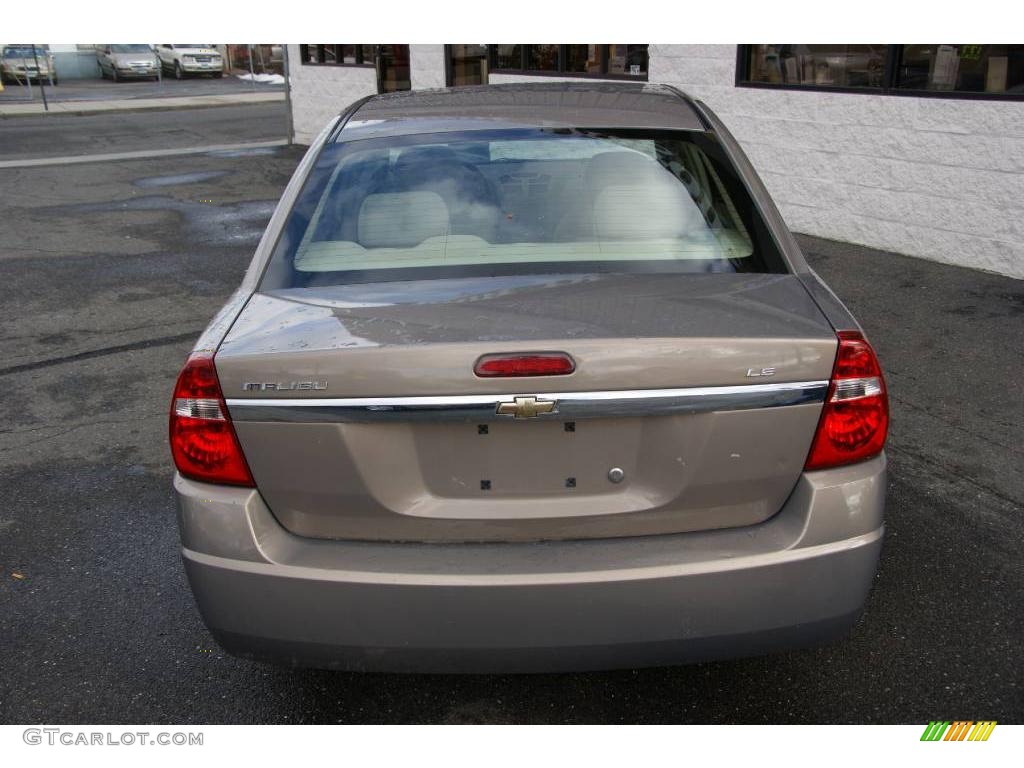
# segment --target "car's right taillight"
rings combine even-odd
[[[198,351],[188,358],[177,380],[170,410],[169,427],[169,441],[175,465],[180,474],[191,479],[212,483],[254,487],[253,480],[230,420],[217,375],[212,354]]]
[[[804,470],[818,470],[862,461],[878,455],[884,447],[888,428],[889,412],[885,382],[876,356],[870,345],[859,331],[840,331],[838,347],[834,368],[826,400]]]

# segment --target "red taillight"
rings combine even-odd
[[[513,377],[536,376],[565,375],[573,373],[575,366],[573,359],[565,353],[528,353],[524,354],[504,354],[486,355],[478,359],[473,372],[480,377]]]
[[[185,477],[205,482],[253,487],[254,483],[230,421],[215,369],[212,354],[206,353],[193,353],[186,362],[177,380],[170,410],[169,437],[172,454],[177,469]]]
[[[878,361],[871,347],[859,331],[840,331],[838,348],[831,382],[811,449],[805,465],[806,470],[824,469],[865,460],[880,453],[886,440],[889,415],[886,387]]]

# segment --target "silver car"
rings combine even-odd
[[[209,74],[216,78],[223,77],[223,58],[213,45],[207,44],[157,44],[156,53],[162,68],[177,79],[183,79],[187,76],[197,74]]]
[[[125,79],[160,79],[160,62],[151,46],[147,44],[102,44],[96,48],[96,58],[102,77],[111,79],[116,82]]]
[[[554,83],[411,92],[372,97],[348,107],[314,142],[281,199],[242,284],[199,339],[176,383],[169,419],[185,568],[202,616],[216,639],[231,653],[293,665],[388,671],[536,671],[661,665],[766,652],[841,637],[857,619],[873,582],[883,535],[888,405],[880,364],[855,319],[812,271],[740,147],[709,108],[670,87],[625,83]]]
[[[41,46],[28,45],[5,45],[0,53],[0,83],[23,84],[30,82],[49,82],[56,86],[59,81],[50,52]]]

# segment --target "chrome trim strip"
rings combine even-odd
[[[558,403],[554,411],[532,417],[543,420],[570,420],[590,418],[661,415],[778,407],[823,402],[829,385],[829,380],[801,382],[671,389],[540,393],[526,394],[539,400],[553,400]],[[433,421],[500,421],[515,417],[496,413],[499,403],[512,401],[523,393],[511,394],[357,398],[228,399],[227,404],[231,419],[241,421],[313,423],[318,422]]]

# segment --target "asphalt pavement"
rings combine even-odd
[[[239,281],[271,211],[301,154],[301,149],[265,149],[59,167],[0,169],[0,509],[0,723],[303,722],[757,723],[892,722],[921,723],[937,719],[1024,721],[1024,478],[1020,437],[1024,421],[1024,282],[813,238],[800,238],[812,263],[861,320],[880,353],[892,396],[888,525],[880,570],[864,615],[849,637],[830,646],[750,659],[644,670],[533,676],[395,676],[283,670],[229,657],[217,648],[196,612],[181,566],[166,438],[166,413],[173,380],[193,340]],[[11,122],[0,125],[0,143],[9,153]],[[13,151],[38,151],[30,136]]]
[[[106,112],[88,115],[34,116],[0,120],[0,161],[151,150],[161,150],[222,144],[285,140],[287,135],[287,109],[284,101],[266,104],[251,104],[210,108],[163,110],[139,112]],[[0,196],[7,197],[17,191],[6,188],[0,190]]]

